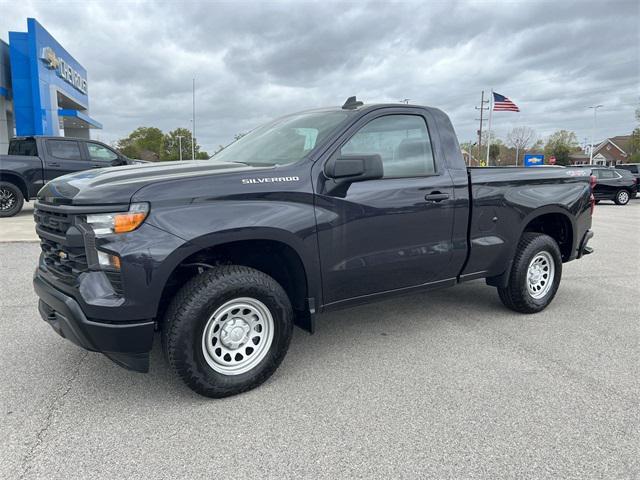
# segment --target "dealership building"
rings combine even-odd
[[[89,111],[89,88],[86,69],[69,54],[44,27],[32,18],[28,18],[26,32],[9,32],[9,43],[0,40],[0,155],[7,152],[9,139],[14,136],[46,135],[90,138],[90,129],[101,128],[101,124],[91,117]]]

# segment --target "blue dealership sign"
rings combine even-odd
[[[525,154],[524,157],[524,167],[540,166],[544,165],[544,155],[536,154]]]
[[[79,137],[78,124],[84,129],[93,128],[101,128],[101,125],[89,116],[89,104],[87,72],[83,66],[41,25],[34,18],[27,18],[27,32],[9,32],[9,42],[13,96],[13,104],[16,132],[18,136],[37,135],[60,135],[62,128],[69,129]],[[69,110],[73,110],[74,118],[73,122],[66,122]],[[88,130],[83,130],[86,134],[88,139]]]

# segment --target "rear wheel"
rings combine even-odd
[[[292,333],[293,323],[292,307],[285,291],[274,279],[259,271],[244,266],[219,266],[209,270],[191,280],[181,289],[173,300],[167,312],[163,332],[163,345],[170,364],[186,384],[197,393],[214,398],[229,396],[257,387],[272,375],[286,354]]]
[[[560,282],[562,270],[562,259],[558,246],[554,239],[546,235],[527,231],[522,237],[518,245],[516,254],[511,269],[507,287],[498,287],[499,296],[504,305],[515,311],[523,313],[535,313],[542,310],[551,303],[557,291]]]
[[[627,190],[621,189],[616,194],[615,199],[615,203],[618,205],[625,205],[629,202],[630,198],[630,194]]]
[[[10,217],[15,215],[21,211],[24,203],[24,197],[19,187],[11,183],[2,181],[0,184],[0,217]]]

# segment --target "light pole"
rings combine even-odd
[[[182,155],[182,140],[183,136],[178,135],[177,137],[179,142],[179,160],[181,161],[183,160]]]
[[[192,144],[192,160],[195,160],[195,131],[196,127],[195,116],[195,78],[193,78],[192,101],[192,140],[191,138]]]
[[[600,108],[604,106],[600,104],[598,105],[597,105],[586,107],[593,110],[593,123],[592,127],[591,136],[590,159],[589,164],[593,166],[593,155],[594,143],[593,145],[596,126],[596,116],[598,108]]]

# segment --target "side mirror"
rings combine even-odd
[[[339,183],[348,182],[356,182],[368,180],[379,179],[383,177],[383,166],[380,154],[354,154],[338,157],[331,157],[325,166],[325,175]]]

